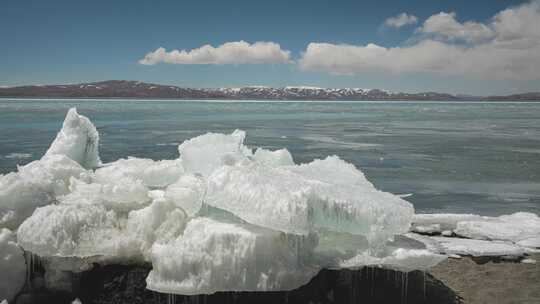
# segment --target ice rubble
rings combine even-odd
[[[19,247],[16,242],[14,233],[9,230],[4,228],[0,228],[0,299],[5,299],[6,304],[8,300],[11,301],[23,286],[25,282],[26,274],[26,265],[22,250]]]
[[[414,216],[411,231],[416,233],[433,235],[438,234],[448,235],[454,234],[461,237],[471,239],[463,241],[456,240],[451,246],[458,245],[462,248],[466,246],[472,247],[463,251],[466,252],[480,254],[488,242],[479,242],[482,241],[498,241],[491,244],[498,244],[505,243],[510,246],[515,246],[527,248],[540,248],[540,218],[535,214],[524,212],[517,212],[517,213],[495,217],[482,216],[467,214],[418,214]],[[442,238],[435,238],[447,244],[453,241]],[[490,255],[496,255],[494,249],[489,251]],[[501,255],[509,250],[500,250]],[[477,251],[475,247],[479,248]]]
[[[69,182],[71,177],[77,177],[84,178],[85,170],[79,164],[67,157],[62,155],[51,155],[18,168],[18,172],[14,172],[4,175],[0,175],[0,228],[16,229],[25,219],[31,215],[35,208],[49,204],[55,201],[57,196],[63,195],[69,193]]]
[[[377,190],[356,167],[334,156],[299,165],[294,164],[292,157],[286,149],[271,151],[260,148],[254,152],[244,145],[245,132],[238,130],[229,135],[210,133],[187,140],[179,146],[179,159],[155,161],[150,159],[128,158],[101,165],[98,152],[98,133],[90,121],[72,109],[68,113],[62,129],[44,157],[0,178],[0,227],[18,228],[18,245],[48,261],[49,268],[74,271],[86,269],[93,262],[105,263],[150,261],[154,267],[147,280],[148,288],[161,292],[193,294],[232,290],[279,290],[296,288],[306,282],[323,266],[348,267],[371,264],[420,269],[437,264],[443,257],[444,247],[453,248],[442,240],[429,239],[427,249],[409,248],[390,248],[387,243],[394,235],[406,233],[413,221],[425,226],[458,231],[466,227],[475,235],[480,233],[461,223],[467,220],[484,219],[477,216],[415,216],[412,205],[398,196]],[[538,235],[533,230],[518,242],[534,243]],[[527,217],[534,227],[536,221],[531,217]]]

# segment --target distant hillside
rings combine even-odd
[[[237,88],[211,88],[199,89],[146,83],[137,81],[113,80],[100,82],[60,85],[25,86],[0,88],[0,97],[50,97],[81,98],[155,98],[178,99],[242,99],[249,100],[253,99],[264,100],[396,100],[411,100],[448,101],[471,100],[518,101],[540,101],[540,92],[505,96],[490,96],[486,97],[464,96],[457,96],[448,94],[432,92],[414,93],[396,93],[378,89],[342,88],[293,87],[274,88],[259,86],[253,86]]]

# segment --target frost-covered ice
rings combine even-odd
[[[448,254],[466,255],[475,256],[523,256],[525,253],[525,249],[509,242],[497,241],[489,241],[469,239],[440,237],[434,237],[432,238],[442,246],[443,253]]]
[[[323,160],[316,160],[311,163],[299,166],[273,167],[254,162],[240,162],[232,166],[225,166],[218,169],[209,177],[206,203],[215,207],[226,210],[253,224],[294,234],[307,234],[311,231],[320,229],[364,235],[371,241],[385,241],[394,235],[407,232],[414,210],[411,204],[394,195],[376,190],[355,167],[335,157],[329,157]]]
[[[181,160],[185,170],[190,173],[197,173],[207,177],[215,170],[223,166],[232,164],[239,160],[244,158],[247,149],[243,144],[246,135],[245,131],[237,130],[229,135],[213,133],[209,133],[187,140],[181,144],[178,148]]]
[[[26,266],[23,252],[16,243],[15,235],[9,230],[4,228],[0,228],[0,299],[5,299],[7,304],[8,299],[10,302],[24,285],[26,276]]]
[[[468,238],[490,240],[500,240],[509,241],[517,243],[521,242],[522,245],[528,245],[531,247],[540,247],[540,218],[535,214],[523,212],[520,212],[509,215],[505,215],[493,218],[486,217],[480,220],[468,221],[461,221],[457,223],[457,228],[453,231],[457,234]]]
[[[75,108],[69,110],[67,114],[61,130],[45,154],[45,156],[56,155],[65,155],[78,163],[82,166],[88,169],[96,167],[101,163],[98,151],[99,139],[99,135],[95,127],[88,118],[78,114]]]
[[[79,164],[67,157],[62,155],[50,155],[18,168],[18,172],[14,172],[4,175],[0,175],[0,228],[16,229],[37,207],[46,205],[55,201],[57,196],[63,195],[69,193],[69,181],[71,177],[77,177],[84,178],[85,170]]]
[[[179,160],[167,160],[155,161],[150,159],[146,159],[131,157],[126,158],[128,159],[120,159],[114,162],[106,164],[102,167],[96,170],[95,173],[97,179],[104,182],[113,182],[118,179],[129,178],[136,180],[140,180],[142,184],[148,187],[164,187],[173,183],[184,173],[183,166]]]
[[[97,204],[53,204],[37,209],[18,229],[18,242],[24,249],[32,252],[42,257],[79,257],[102,256],[117,256],[123,242],[119,242],[120,231],[118,225],[118,219],[114,211],[107,211],[104,206]]]
[[[385,266],[397,268],[405,270],[426,270],[436,265],[446,259],[447,256],[430,251],[426,249],[412,249],[398,248],[389,255],[381,258],[370,256],[369,254],[363,253],[342,262],[339,266],[346,267],[351,267],[367,265],[380,266]]]
[[[253,156],[254,160],[258,162],[271,166],[283,166],[294,165],[294,162],[292,156],[288,150],[284,149],[272,151],[265,149],[261,148],[257,148]]]
[[[439,231],[437,232],[441,232],[444,230],[453,230],[457,227],[457,223],[461,221],[470,221],[479,220],[483,218],[482,216],[471,214],[415,214],[412,223],[413,231],[417,226],[424,227],[429,227],[434,228],[434,225],[438,225]],[[430,229],[432,233],[435,233],[434,229]]]
[[[524,212],[519,212],[513,214],[494,217],[465,214],[418,214],[414,216],[411,232],[407,236],[425,244],[427,248],[434,252],[438,252],[450,255],[485,256],[521,256],[525,253],[540,247],[540,218],[535,214]],[[444,237],[432,237],[422,236],[415,233],[432,235],[440,234]],[[455,235],[461,238],[451,238]]]
[[[512,214],[495,217],[481,216],[469,214],[418,214],[414,216],[413,224],[411,228],[412,232],[423,234],[441,234],[444,236],[451,236],[454,234],[461,237],[475,240],[496,241],[503,241],[519,247],[528,248],[540,248],[540,218],[535,214],[524,212],[520,212]],[[482,242],[477,243],[470,241],[467,245],[482,245]]]
[[[168,243],[154,245],[152,249],[152,260],[153,268],[147,279],[147,288],[160,292],[188,294],[211,293],[222,290],[242,291],[263,290],[286,290],[295,288],[307,282],[319,269],[303,265],[304,254],[309,254],[315,242],[310,237],[294,236],[287,237],[278,231],[251,226],[219,222],[209,218],[200,217],[191,220],[187,225],[182,236]]]
[[[98,150],[99,134],[89,120],[71,108],[61,130],[44,157],[0,178],[0,228],[17,229],[17,241],[20,246],[45,260],[47,267],[46,281],[53,283],[62,279],[59,271],[80,271],[91,267],[91,263],[150,262],[154,266],[147,279],[149,289],[170,293],[195,294],[235,290],[280,290],[296,288],[307,282],[322,267],[353,267],[372,264],[423,270],[446,258],[441,254],[523,254],[523,246],[538,247],[537,218],[529,214],[519,214],[506,217],[490,218],[473,215],[414,215],[413,206],[401,197],[377,190],[358,168],[334,155],[297,166],[286,149],[272,151],[260,148],[254,151],[243,144],[247,133],[240,130],[227,134],[208,133],[183,142],[179,147],[179,158],[170,160],[157,160],[129,157],[105,164],[101,163]],[[417,231],[460,233],[479,238],[508,240],[503,242],[412,236],[423,248],[398,248],[391,244],[394,236],[409,231],[412,221]],[[10,232],[9,248],[18,249]],[[491,229],[489,236],[483,229],[502,223],[497,229]]]

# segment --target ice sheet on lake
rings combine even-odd
[[[452,230],[456,228],[458,222],[463,221],[469,221],[482,219],[483,217],[478,215],[470,214],[457,214],[445,213],[443,214],[415,214],[412,221],[413,222],[412,226],[414,230],[416,226],[425,227],[429,227],[434,228],[433,224],[434,225],[439,225],[439,232],[446,230]],[[436,232],[432,228],[430,232]]]
[[[522,212],[491,218],[486,217],[480,220],[470,221],[461,221],[457,223],[457,228],[453,231],[457,234],[468,238],[488,240],[500,240],[509,241],[532,247],[540,247],[540,219],[536,214]]]
[[[411,230],[413,232],[424,234],[444,234],[449,235],[453,233],[461,237],[479,240],[495,240],[512,242],[520,246],[532,248],[540,248],[540,218],[536,214],[524,212],[519,212],[513,214],[494,217],[473,215],[469,214],[418,214],[414,216],[413,223]]]
[[[441,237],[434,237],[432,238],[442,246],[443,253],[469,256],[523,256],[526,251],[524,248],[509,242],[497,241],[490,241],[469,239]]]

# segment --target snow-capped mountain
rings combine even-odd
[[[0,96],[9,97],[64,97],[127,98],[159,98],[182,99],[230,99],[253,100],[385,100],[427,100],[438,101],[473,100],[540,100],[540,93],[531,93],[508,96],[501,96],[479,97],[469,96],[465,97],[433,92],[414,93],[390,92],[385,90],[356,88],[325,88],[305,86],[290,86],[277,88],[262,86],[250,86],[235,88],[186,88],[175,86],[154,84],[137,81],[113,80],[100,82],[59,85],[45,85],[10,87],[0,88]]]

